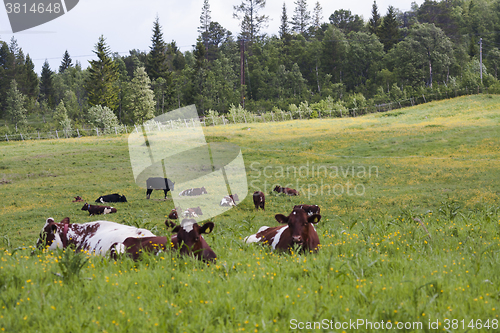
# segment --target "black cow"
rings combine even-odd
[[[127,202],[126,198],[124,195],[120,195],[116,193],[114,194],[104,195],[95,200],[95,202],[100,203],[108,203],[123,202]]]
[[[147,199],[149,199],[151,194],[154,190],[164,190],[165,199],[167,198],[167,194],[169,190],[170,191],[174,190],[174,185],[175,183],[170,180],[166,178],[156,177],[151,177],[147,179],[146,184],[147,190],[146,195],[147,193]]]

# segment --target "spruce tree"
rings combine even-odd
[[[285,39],[290,33],[290,28],[289,30],[287,11],[286,6],[285,2],[283,3],[281,19],[281,24],[279,28],[279,34],[281,39]]]
[[[369,31],[373,34],[378,35],[381,18],[379,13],[378,11],[378,7],[376,3],[376,1],[375,0],[372,6],[372,17],[369,19],[368,26]]]
[[[314,8],[313,13],[313,21],[312,23],[315,28],[318,29],[320,28],[322,19],[323,19],[322,13],[322,9],[321,5],[319,1],[317,1]]]
[[[118,79],[119,75],[117,66],[110,56],[110,51],[105,42],[105,38],[101,35],[97,44],[96,44],[94,52],[97,56],[99,60],[91,60],[89,70],[88,68],[89,75],[85,83],[85,89],[88,95],[88,104],[92,106],[100,105],[104,107],[105,106],[112,110],[117,110],[119,99],[119,92]]]
[[[35,67],[33,62],[28,54],[26,57],[25,67],[26,67],[25,77],[24,84],[25,89],[24,89],[26,94],[28,98],[34,99],[38,98],[39,92],[39,80],[34,68]]]
[[[298,0],[295,2],[296,6],[294,12],[295,13],[292,19],[293,30],[299,33],[304,34],[307,30],[307,29],[310,24],[311,17],[310,13],[307,9],[307,0]]]
[[[73,66],[71,57],[70,56],[67,50],[66,50],[63,56],[60,67],[59,68],[59,73],[62,73],[67,69]]]
[[[399,40],[400,36],[398,27],[399,25],[396,18],[395,8],[393,6],[389,6],[386,16],[384,16],[382,25],[380,27],[380,31],[379,36],[380,40],[384,46],[384,49],[387,53]]]
[[[49,108],[53,109],[55,106],[54,90],[53,83],[53,73],[47,60],[46,59],[42,67],[39,92],[40,92],[40,101],[46,101]]]
[[[160,77],[167,79],[169,73],[167,63],[166,44],[163,39],[163,34],[161,31],[161,27],[159,23],[159,19],[157,15],[154,24],[153,29],[152,44],[150,48],[150,52],[147,57],[146,68],[145,68],[151,80],[155,80]]]
[[[202,12],[200,16],[200,25],[198,28],[198,32],[201,34],[204,45],[207,50],[208,48],[209,30],[211,22],[211,15],[210,6],[208,0],[204,0],[204,3],[202,8]]]

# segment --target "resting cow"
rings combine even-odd
[[[296,190],[291,188],[286,187],[282,187],[277,185],[273,190],[279,193],[284,193],[290,196],[298,196],[299,194],[300,193]]]
[[[84,200],[79,196],[74,197],[75,200],[71,201],[74,202],[84,202]]]
[[[117,209],[113,207],[107,206],[90,205],[87,203],[85,203],[81,210],[85,210],[89,212],[89,216],[94,215],[104,214],[115,213],[117,212]]]
[[[111,194],[100,196],[97,200],[96,198],[95,202],[100,203],[108,203],[123,202],[127,202],[126,198],[124,195],[120,195],[116,193],[115,194]]]
[[[199,216],[199,215],[203,215],[201,208],[199,206],[195,208],[189,208],[185,210],[182,214],[182,216],[187,217],[195,217],[195,218]]]
[[[236,206],[236,201],[239,201],[238,195],[236,194],[231,194],[233,195],[228,195],[223,198],[220,203],[220,206]]]
[[[147,199],[150,199],[150,196],[154,189],[155,190],[164,190],[164,198],[167,199],[167,195],[168,191],[173,191],[174,189],[174,185],[175,183],[170,180],[166,178],[158,177],[151,177],[146,180],[147,195]]]
[[[300,246],[302,251],[306,252],[313,251],[317,251],[320,243],[319,238],[313,225],[320,221],[321,215],[316,214],[308,216],[304,210],[299,208],[295,208],[288,217],[281,214],[276,214],[275,218],[278,222],[287,225],[275,227],[270,227],[264,226],[259,229],[257,233],[245,238],[246,243],[262,242],[269,245],[274,249],[285,251],[296,245]]]
[[[304,205],[295,205],[294,208],[300,208],[304,210],[307,214],[308,215],[320,214],[320,207],[317,205],[308,205],[302,204]]]
[[[198,260],[214,262],[217,256],[204,239],[202,234],[208,234],[214,229],[214,222],[207,222],[201,227],[192,219],[183,219],[180,225],[176,225],[172,222],[167,220],[165,223],[168,228],[172,227],[175,234],[169,239],[165,237],[147,237],[143,238],[131,237],[124,240],[123,244],[128,254],[135,260],[139,258],[141,252],[149,252],[155,254],[172,249],[179,250],[182,255],[194,255]]]
[[[206,189],[204,188],[206,187],[203,187],[199,188],[193,188],[184,190],[178,194],[180,195],[178,196],[196,196],[204,194],[208,194]]]
[[[78,251],[86,251],[98,255],[104,256],[109,250],[113,256],[116,253],[124,253],[125,249],[122,244],[125,239],[131,237],[152,237],[156,236],[148,230],[120,224],[108,221],[98,221],[79,224],[70,223],[70,219],[66,217],[59,223],[55,223],[53,218],[48,218],[40,233],[40,237],[37,242],[37,248],[47,248],[51,250],[58,248],[66,248],[71,245]]]
[[[178,219],[178,214],[177,210],[181,211],[179,207],[176,208],[172,209],[168,216],[169,219]]]
[[[260,207],[261,208],[264,210],[265,210],[265,196],[263,192],[259,191],[255,191],[253,195],[253,201],[256,209],[257,211]]]

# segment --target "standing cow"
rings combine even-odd
[[[150,199],[150,196],[154,189],[155,190],[164,190],[164,198],[167,199],[167,195],[168,191],[173,191],[174,189],[174,185],[175,183],[170,180],[166,178],[158,177],[151,177],[147,179],[146,184],[147,189],[146,196],[147,194],[147,199]]]
[[[263,192],[259,191],[255,191],[253,194],[253,201],[256,209],[257,211],[260,207],[261,208],[264,210],[265,210],[265,196]]]

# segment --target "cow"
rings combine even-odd
[[[282,187],[278,185],[274,188],[274,192],[275,191],[279,193],[284,193],[290,196],[298,196],[299,194],[300,193],[296,190],[291,188],[286,187]]]
[[[228,195],[221,199],[220,206],[236,206],[236,201],[239,201],[239,198],[237,194],[231,194],[233,195]]]
[[[169,219],[178,219],[178,211],[182,210],[179,208],[181,207],[177,207],[173,209],[172,209],[168,216]]]
[[[255,191],[253,194],[253,201],[256,209],[257,211],[260,207],[261,208],[264,210],[265,210],[265,196],[263,192],[259,191]]]
[[[307,215],[310,216],[316,214],[320,214],[320,207],[317,205],[307,205],[304,204],[300,205],[295,205],[294,208],[300,208],[306,211]]]
[[[316,214],[309,216],[304,210],[299,208],[294,208],[288,217],[281,214],[276,214],[275,219],[280,223],[287,224],[283,226],[271,227],[264,226],[259,229],[257,233],[245,238],[245,243],[253,243],[260,242],[271,246],[272,250],[288,251],[295,246],[299,246],[301,252],[317,251],[320,243],[317,233],[313,225],[320,221],[322,215]]]
[[[146,180],[146,186],[147,190],[146,195],[147,195],[147,199],[150,199],[150,196],[154,189],[155,190],[159,190],[163,189],[164,191],[164,198],[167,199],[167,195],[168,191],[173,191],[174,189],[174,184],[176,184],[169,179],[160,177],[151,177]]]
[[[114,194],[110,194],[101,196],[97,199],[94,201],[97,203],[110,203],[123,202],[127,202],[126,198],[124,195],[120,195],[116,193]]]
[[[123,245],[127,254],[135,260],[139,259],[141,252],[148,252],[156,254],[172,249],[178,250],[182,255],[193,255],[199,260],[206,262],[215,262],[216,258],[216,254],[205,241],[202,235],[203,233],[207,234],[211,232],[214,226],[213,222],[207,222],[201,227],[192,219],[183,219],[180,225],[176,225],[172,222],[168,220],[164,221],[167,228],[173,228],[172,230],[175,234],[168,239],[167,237],[130,237],[124,240]]]
[[[113,207],[107,206],[90,205],[87,203],[85,203],[81,210],[85,210],[89,212],[89,216],[94,215],[104,214],[115,213],[117,212],[117,209]]]
[[[208,194],[206,189],[204,188],[206,187],[203,187],[199,188],[193,188],[184,190],[178,194],[180,195],[178,196],[198,196],[204,194]]]
[[[71,201],[74,202],[84,202],[84,200],[79,196],[74,197],[75,200]]]
[[[203,215],[201,208],[199,206],[195,208],[189,208],[185,210],[182,214],[182,216],[187,217],[195,217],[195,218],[199,216],[199,215]]]
[[[60,223],[55,223],[53,218],[49,217],[46,221],[36,245],[40,249],[47,248],[51,250],[58,248],[63,249],[72,246],[78,251],[85,251],[97,255],[105,256],[109,251],[112,256],[118,253],[124,253],[125,249],[122,244],[124,240],[130,237],[154,237],[155,235],[148,230],[120,224],[108,221],[98,221],[85,223],[81,224],[71,223],[69,217],[64,218]]]

